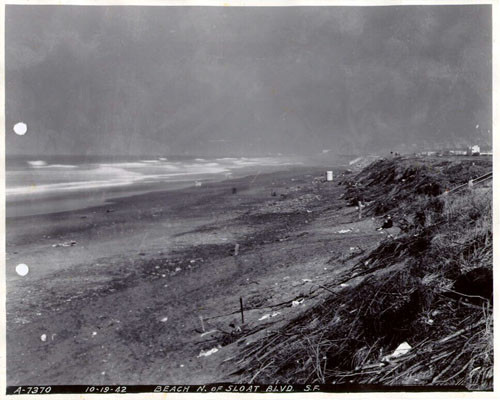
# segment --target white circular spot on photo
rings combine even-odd
[[[19,122],[14,125],[13,129],[16,134],[21,136],[26,134],[27,130],[27,124],[23,122]]]
[[[18,264],[15,269],[17,274],[21,276],[25,276],[28,274],[29,270],[28,266],[25,264]]]

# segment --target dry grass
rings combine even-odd
[[[405,232],[394,239],[387,240],[363,259],[357,267],[358,274],[365,274],[366,278],[357,285],[342,289],[291,322],[283,329],[248,347],[242,352],[240,365],[248,371],[241,381],[312,383],[365,383],[389,385],[458,385],[477,390],[491,390],[493,375],[492,305],[488,290],[492,291],[492,238],[491,189],[480,188],[439,198],[432,194],[407,193],[396,212],[406,216]],[[393,182],[398,176],[398,165],[384,171],[386,164],[378,162],[359,175],[355,187],[359,190],[362,182],[375,177],[381,182]],[[412,350],[404,356],[384,361],[383,356],[389,354],[404,340],[412,346]],[[407,176],[430,176],[418,171],[405,169]],[[328,282],[324,286],[334,288],[339,282]],[[449,177],[447,181],[458,181],[457,177]],[[461,173],[464,168],[454,168]]]

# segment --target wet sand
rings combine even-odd
[[[193,384],[238,379],[228,375],[235,365],[222,362],[235,353],[235,347],[243,345],[272,326],[289,320],[301,308],[291,307],[292,301],[308,296],[308,301],[321,301],[318,283],[349,268],[329,261],[354,246],[376,244],[381,238],[372,220],[357,221],[357,211],[344,206],[338,181],[326,183],[322,177],[324,171],[313,168],[293,168],[288,171],[248,177],[179,190],[157,192],[114,200],[112,204],[62,213],[7,219],[7,385],[90,384]],[[21,262],[31,267],[27,276],[17,276],[13,268]],[[240,324],[239,297],[245,304],[245,325]],[[202,351],[215,348],[219,351],[210,357],[199,357]],[[245,334],[231,332],[239,325]],[[352,231],[348,234],[340,233],[346,226]],[[233,255],[238,243],[238,256]]]

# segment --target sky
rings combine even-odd
[[[316,154],[327,148],[338,154],[372,153],[405,147],[410,149],[428,146],[460,146],[491,141],[492,108],[491,65],[491,5],[368,7],[108,7],[7,5],[6,10],[6,155],[26,154],[117,155],[220,155]],[[11,127],[20,120],[29,126],[25,136],[17,136]]]

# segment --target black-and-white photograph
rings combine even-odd
[[[6,382],[8,394],[183,392],[248,392],[493,391],[493,221],[492,4],[371,6],[151,6],[6,4],[5,9],[5,191]]]

